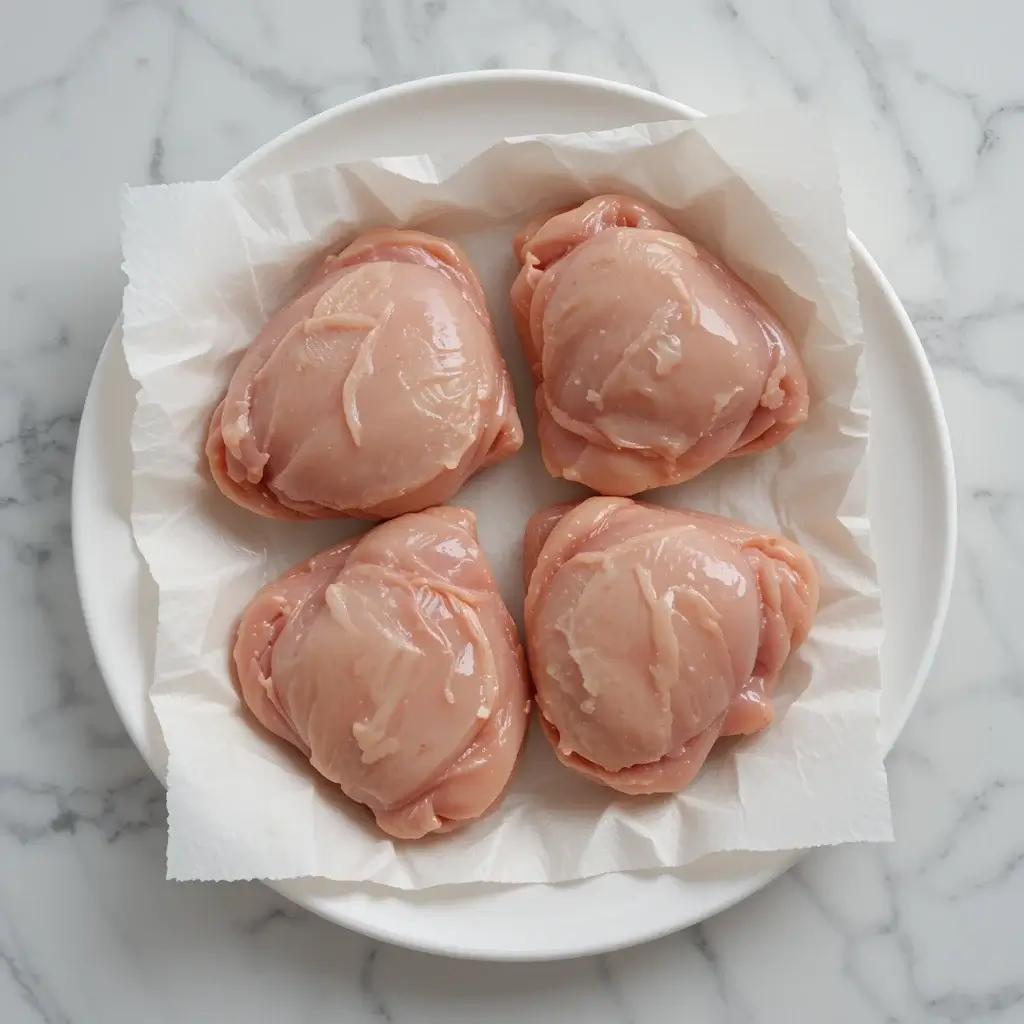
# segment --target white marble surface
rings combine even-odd
[[[1016,0],[706,0],[685,4],[672,0],[364,0],[190,0],[3,0],[0,7],[0,642],[5,655],[0,723],[0,1022],[444,1021],[747,1022],[1024,1021],[1024,648],[1018,580],[1024,565],[1024,347],[1024,202],[1020,187],[1024,140],[1024,7]],[[77,419],[95,358],[119,307],[118,196],[120,184],[216,176],[269,137],[317,110],[393,81],[452,70],[504,66],[555,67],[635,82],[712,112],[795,99],[826,111],[838,141],[851,222],[893,281],[921,331],[937,373],[958,459],[962,528],[959,574],[948,628],[928,687],[889,763],[897,836],[894,846],[817,852],[762,894],[696,929],[626,953],[560,964],[512,967],[448,962],[382,946],[314,919],[259,885],[178,885],[163,880],[163,793],[123,733],[96,671],[77,605],[69,544],[69,485]]]

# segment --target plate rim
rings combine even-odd
[[[894,723],[892,742],[898,737],[917,702],[934,660],[949,610],[955,566],[958,514],[952,444],[936,381],[923,345],[897,294],[863,243],[849,230],[850,248],[878,287],[904,335],[927,401],[937,438],[945,527],[939,590],[936,611],[913,683]],[[704,114],[678,101],[642,88],[589,75],[547,70],[499,69],[458,72],[411,80],[363,94],[321,112],[289,128],[261,146],[225,173],[225,180],[244,176],[273,154],[337,118],[411,94],[421,94],[483,82],[565,84],[613,93],[663,110],[665,114],[683,119],[700,119]],[[301,880],[264,881],[269,886],[310,912],[374,939],[433,954],[490,961],[535,961],[564,959],[615,951],[668,935],[736,905],[780,876],[809,851],[776,851],[777,862],[741,883],[710,915],[694,919],[690,913],[656,928],[642,928],[610,941],[597,936],[573,947],[536,953],[525,950],[492,951],[445,947],[409,937],[375,921],[367,921],[353,908],[327,909],[318,898],[287,891]],[[83,475],[79,472],[83,447],[76,443],[71,490],[71,527],[74,571],[83,615],[98,667],[111,701],[138,751],[161,782],[165,781],[152,762],[152,749],[126,725],[130,717],[117,689],[111,683],[111,654],[98,642],[93,609],[84,596],[88,589],[82,557]],[[79,438],[95,424],[98,384],[122,325],[119,315],[103,345],[83,405]],[[400,892],[388,898],[402,898]]]

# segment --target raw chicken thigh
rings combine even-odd
[[[412,230],[377,229],[360,237],[337,256],[328,256],[301,292],[271,319],[244,354],[212,419],[205,451],[219,489],[236,503],[268,517],[291,519],[349,516],[388,517],[428,507],[451,498],[472,473],[515,452],[522,445],[522,432],[507,371],[500,356],[480,285],[464,254],[443,239]]]
[[[561,762],[626,795],[675,792],[690,784],[719,737],[758,732],[772,722],[771,694],[787,657],[806,639],[817,607],[817,575],[806,553],[793,542],[725,518],[644,505],[625,498],[594,498],[577,505],[560,505],[537,513],[528,524],[524,546],[527,592],[525,609],[526,639],[541,720]]]
[[[758,451],[777,444],[808,417],[808,395],[805,368],[788,332],[778,318],[729,268],[678,232],[656,211],[627,197],[610,195],[594,198],[568,211],[532,222],[515,241],[522,268],[510,293],[523,344],[534,371],[540,449],[549,472],[606,494],[629,495],[692,478],[725,457]]]
[[[382,830],[397,838],[418,838],[472,821],[495,807],[509,782],[525,734],[530,708],[525,660],[515,628],[480,549],[473,514],[459,508],[436,508],[395,519],[311,558],[262,589],[243,612],[233,655],[242,698],[261,724],[306,754],[314,768],[351,798],[369,807]]]

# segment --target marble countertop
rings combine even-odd
[[[907,0],[604,0],[251,0],[9,0],[0,7],[0,632],[5,659],[0,737],[0,1018],[5,1024],[212,1021],[592,1021],[602,1024],[672,1020],[800,1024],[807,1022],[1024,1021],[1024,638],[1018,582],[1024,566],[1024,347],[1024,201],[1020,188],[1024,140],[1024,7],[1014,0],[918,3]],[[180,885],[164,881],[164,795],[120,727],[94,663],[76,599],[69,535],[69,490],[77,421],[95,360],[120,304],[119,186],[217,176],[264,141],[318,110],[394,81],[454,70],[517,66],[579,71],[639,84],[712,112],[796,101],[823,110],[836,135],[851,223],[899,291],[925,342],[941,388],[957,458],[962,522],[958,577],[946,634],[925,693],[889,761],[897,842],[816,852],[765,891],[698,928],[628,952],[559,964],[506,966],[445,961],[380,945],[311,917],[260,885]]]

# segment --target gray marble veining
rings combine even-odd
[[[1024,1022],[1024,755],[1024,636],[1018,580],[1024,567],[1024,348],[1024,196],[1024,69],[1019,54],[1024,8],[1013,0],[923,4],[885,0],[501,0],[252,0],[44,0],[0,5],[0,637],[5,655],[0,723],[0,1020],[5,1022],[348,1021],[595,1021],[601,1024],[687,1020],[735,1022]],[[698,928],[631,951],[563,964],[503,966],[440,961],[371,942],[319,921],[260,886],[176,885],[163,881],[163,793],[123,733],[94,664],[75,596],[68,507],[74,441],[85,388],[120,300],[119,185],[216,176],[273,135],[317,111],[384,84],[446,71],[518,65],[592,73],[656,89],[709,112],[798,101],[822,111],[835,134],[851,223],[907,303],[936,370],[958,461],[962,525],[958,578],[947,631],[928,687],[889,761],[898,842],[889,847],[842,848],[813,854],[767,890]]]

